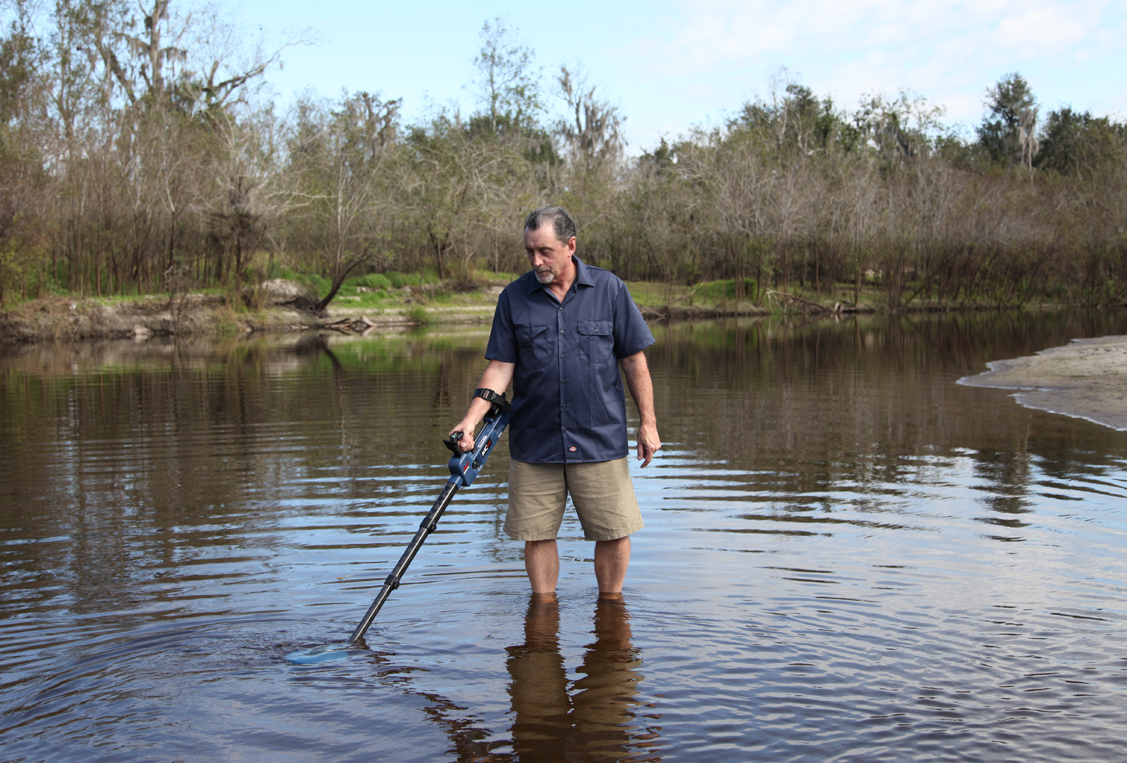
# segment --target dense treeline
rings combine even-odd
[[[264,76],[285,53],[248,40],[216,11],[182,15],[165,0],[147,0],[144,15],[122,0],[56,0],[47,11],[8,0],[0,48],[0,303],[58,292],[98,295],[180,291],[217,285],[240,295],[249,284],[287,271],[317,273],[332,284],[318,296],[323,308],[346,277],[372,272],[432,270],[449,284],[473,284],[483,271],[523,271],[515,230],[526,210],[545,202],[566,204],[580,220],[583,256],[630,278],[682,284],[732,278],[736,297],[761,303],[773,293],[797,291],[843,302],[856,301],[862,287],[878,287],[892,307],[934,303],[1018,304],[1046,300],[1091,304],[1122,302],[1127,294],[1127,125],[1063,107],[1042,118],[1027,82],[1013,73],[987,90],[985,118],[970,138],[942,128],[940,111],[916,96],[872,97],[850,111],[780,75],[767,97],[744,105],[721,127],[697,130],[632,157],[625,152],[621,112],[579,73],[565,68],[546,78],[501,21],[484,24],[476,67],[479,108],[468,116],[450,108],[414,124],[401,119],[401,101],[362,91],[330,99],[307,95],[283,114],[263,94]]]

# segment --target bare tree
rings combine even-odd
[[[538,81],[538,72],[534,70],[532,50],[516,41],[516,32],[500,19],[484,22],[480,33],[481,47],[474,61],[477,72],[477,86],[483,103],[491,134],[497,135],[506,123],[515,126],[533,124],[543,109]]]
[[[375,95],[363,92],[342,99],[335,108],[323,104],[307,103],[302,106],[296,131],[290,140],[291,168],[300,179],[300,191],[307,203],[295,228],[296,237],[315,253],[319,269],[331,279],[330,291],[310,308],[321,313],[335,297],[345,279],[362,266],[387,260],[385,239],[390,214],[395,204],[392,176],[396,158],[399,100],[383,100]]]
[[[626,143],[622,131],[623,120],[617,108],[608,101],[596,96],[596,87],[590,84],[583,73],[574,73],[565,66],[561,68],[557,81],[569,115],[558,122],[557,131],[572,167],[573,176],[586,188],[613,178],[622,160]]]

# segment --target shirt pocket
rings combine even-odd
[[[518,364],[529,370],[538,370],[544,368],[547,364],[549,356],[547,325],[533,326],[516,326],[516,336],[518,348]]]
[[[593,364],[610,362],[613,358],[613,321],[578,321],[579,347],[580,357],[583,362]]]

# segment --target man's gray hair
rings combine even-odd
[[[576,236],[576,225],[570,213],[563,207],[544,206],[530,212],[526,218],[524,228],[528,230],[539,230],[544,224],[551,224],[556,237],[560,243],[566,244],[571,238]]]

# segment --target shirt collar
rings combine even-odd
[[[584,263],[576,256],[573,255],[573,261],[575,262],[577,271],[576,275],[575,284],[586,286],[592,286],[593,284],[589,277],[588,266]]]
[[[590,278],[589,274],[588,267],[578,256],[571,255],[576,267],[576,276],[573,285],[590,286],[594,285]],[[539,289],[548,290],[548,286],[540,283],[534,275],[529,284],[528,293],[531,294]]]

